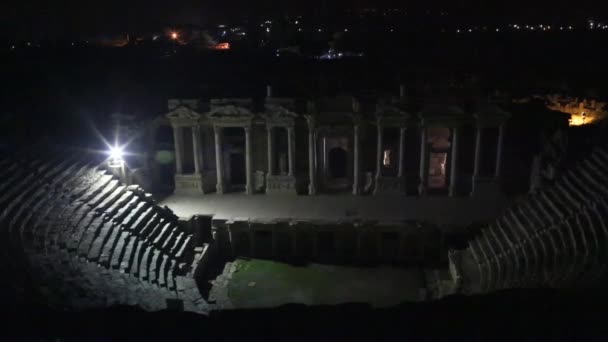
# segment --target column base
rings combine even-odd
[[[309,184],[308,189],[308,194],[311,195],[316,195],[316,186],[312,184]]]
[[[284,194],[297,195],[296,186],[296,180],[295,176],[282,176],[273,175],[267,176],[266,183],[266,194]]]
[[[405,179],[402,177],[377,177],[374,190],[374,195],[381,194],[405,194]]]
[[[191,174],[175,174],[174,178],[175,182],[175,194],[203,194],[212,192],[214,188],[215,174],[214,172],[203,172],[205,173]]]

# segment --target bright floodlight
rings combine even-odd
[[[120,147],[114,147],[110,148],[110,158],[116,160],[122,160],[123,154],[122,148]]]
[[[172,32],[171,34],[171,38],[174,40],[176,40],[178,38],[178,34],[176,32]]]
[[[110,146],[108,163],[110,167],[121,167],[124,165],[123,154],[123,150],[121,147],[115,146],[116,147],[111,147]]]

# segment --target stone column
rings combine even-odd
[[[174,138],[175,159],[176,163],[176,174],[183,174],[182,153],[183,149],[182,142],[183,142],[182,135],[182,131],[181,127],[173,126]]]
[[[268,169],[267,173],[268,177],[273,175],[274,165],[274,160],[273,131],[273,127],[271,126],[267,126],[267,142],[268,164]]]
[[[472,189],[471,193],[472,195],[475,190],[475,188],[479,173],[481,153],[482,128],[482,127],[478,125],[477,127],[476,134],[475,150],[474,161],[474,167],[472,179]]]
[[[502,152],[504,136],[505,125],[503,122],[499,127],[497,146],[496,161],[494,178],[499,179],[501,174]]]
[[[195,174],[201,173],[203,169],[203,163],[202,146],[200,132],[200,125],[196,125],[192,127],[193,148],[194,158]]]
[[[251,144],[251,127],[244,127],[245,135],[245,140],[246,156],[245,154],[246,162],[246,194],[250,195],[253,194],[252,173],[252,167]]]
[[[382,174],[382,163],[383,155],[382,150],[383,136],[383,127],[379,120],[377,126],[377,150],[376,171],[376,180],[380,178]]]
[[[374,195],[380,190],[380,180],[382,176],[382,165],[383,153],[382,149],[383,137],[383,126],[378,119],[377,126],[377,149],[376,172],[375,178]]]
[[[328,171],[328,156],[327,145],[327,141],[326,137],[323,137],[323,144],[322,148],[323,152],[323,177],[325,181],[327,179]]]
[[[449,195],[453,197],[455,193],[455,189],[457,174],[457,165],[458,153],[458,149],[459,127],[453,128],[452,140],[452,144],[450,174],[450,178]]]
[[[426,127],[421,127],[420,155],[420,160],[419,179],[420,177],[418,190],[420,197],[426,193],[426,163]]]
[[[216,190],[217,194],[223,194],[224,190],[223,169],[223,164],[222,133],[222,127],[214,126],[215,143],[216,165],[216,173],[217,181]]]
[[[405,145],[405,136],[406,130],[405,126],[400,128],[399,150],[399,159],[398,172],[398,176],[399,178],[403,178],[404,174],[404,167]]]
[[[295,140],[294,127],[289,126],[291,127],[287,127],[288,145],[288,175],[290,176],[294,176],[295,174]]]
[[[359,157],[360,152],[359,132],[360,127],[357,122],[354,126],[353,137],[354,151],[353,186],[353,195],[358,195],[360,192],[359,184],[360,178],[360,155]]]
[[[307,117],[308,125],[309,132],[308,133],[309,163],[309,195],[316,195],[316,174],[315,155],[316,151],[315,148],[314,119],[311,117]]]

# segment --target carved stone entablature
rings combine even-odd
[[[424,108],[417,114],[420,118],[420,124],[425,127],[436,126],[448,126],[452,127],[461,125],[472,121],[473,117],[465,113],[461,107],[454,105],[439,105],[429,105]]]
[[[165,115],[169,120],[172,126],[177,127],[187,127],[197,125],[202,115],[196,111],[198,100],[177,100],[173,99],[169,101],[169,112]]]
[[[491,105],[479,107],[473,115],[477,121],[480,126],[496,126],[502,124],[510,118],[511,114],[507,112],[501,108],[497,106]]]
[[[406,126],[408,121],[411,115],[397,106],[389,104],[381,103],[377,105],[375,114],[378,124],[382,124],[384,126],[391,126],[402,127]]]
[[[298,115],[294,111],[295,106],[293,100],[289,99],[282,99],[272,98],[267,100],[264,113],[261,115],[266,119],[266,124],[270,127],[280,126],[285,127],[285,126],[292,127],[295,123],[295,119]]]
[[[251,100],[245,99],[211,99],[211,108],[206,117],[212,121],[215,126],[222,127],[246,127],[251,126],[254,116],[255,116],[251,109]]]

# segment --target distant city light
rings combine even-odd
[[[270,32],[270,28],[268,26],[266,29],[267,34],[268,33]]]

